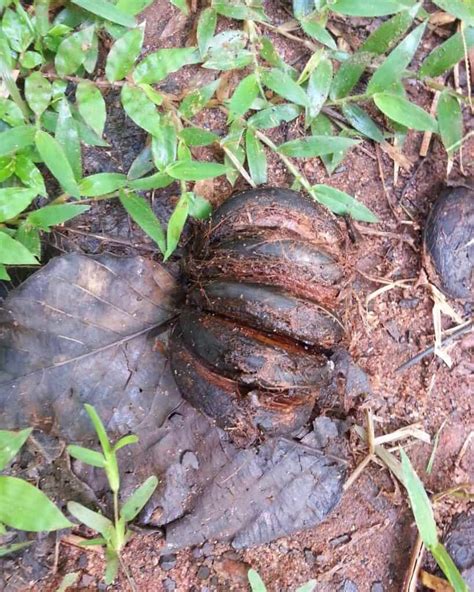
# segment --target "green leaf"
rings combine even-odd
[[[79,185],[81,196],[90,197],[96,197],[112,193],[125,186],[127,179],[126,175],[118,173],[99,173],[84,178]]]
[[[317,583],[317,580],[311,580],[309,581],[303,585],[297,588],[295,592],[311,592],[315,591]]]
[[[2,29],[8,41],[11,48],[17,52],[21,53],[25,51],[33,40],[34,38],[34,31],[25,12],[14,11],[7,7],[3,16],[2,23]]]
[[[106,20],[116,23],[125,27],[132,27],[136,26],[136,22],[134,18],[125,12],[124,12],[106,0],[72,0],[72,3]]]
[[[290,101],[308,108],[309,102],[308,97],[303,89],[287,74],[277,69],[272,69],[262,73],[261,77],[264,84],[280,96]]]
[[[464,45],[463,37],[461,32],[457,32],[446,41],[434,49],[425,59],[420,67],[419,74],[420,77],[434,77],[439,76],[459,62],[464,56],[466,51]],[[465,28],[464,35],[466,46],[467,51],[474,46],[474,27]]]
[[[189,205],[189,215],[197,219],[207,219],[210,217],[212,210],[211,204],[203,197],[193,192]]]
[[[474,5],[472,0],[432,0],[436,5],[446,12],[465,22],[468,26],[474,26]]]
[[[15,171],[16,165],[15,158],[10,156],[0,157],[0,183],[10,178]]]
[[[15,175],[21,180],[23,184],[35,190],[38,195],[46,196],[47,194],[43,178],[39,170],[30,158],[23,154],[18,154],[15,159]]]
[[[149,84],[141,83],[139,86],[145,93],[149,100],[155,104],[155,105],[160,106],[163,102],[163,95],[157,91],[150,85]]]
[[[52,87],[50,82],[38,71],[34,72],[25,79],[25,97],[30,107],[38,119],[49,105],[52,95]]]
[[[121,438],[117,441],[113,447],[113,450],[116,452],[122,448],[129,445],[137,443],[139,440],[138,436],[134,435],[135,434],[131,434]]]
[[[178,71],[185,65],[198,63],[200,59],[195,47],[188,47],[184,48],[171,48],[161,49],[149,55],[137,65],[133,74],[134,81],[137,83],[146,83],[153,84],[159,82],[164,79],[171,73]]]
[[[398,12],[407,7],[402,2],[398,2],[395,0],[378,0],[375,2],[369,2],[366,0],[337,0],[331,4],[330,7],[334,12],[350,16],[369,17],[384,16]]]
[[[20,550],[32,545],[35,541],[26,541],[24,542],[18,543],[14,543],[3,546],[0,547],[0,558]]]
[[[249,170],[251,176],[256,185],[267,183],[267,161],[264,149],[262,145],[256,136],[254,131],[251,129],[247,129],[246,134],[246,151]]]
[[[126,192],[120,189],[119,198],[121,203],[134,222],[157,244],[163,255],[166,251],[166,245],[165,236],[161,225],[147,200],[132,192]]]
[[[309,136],[299,139],[290,141],[283,144],[278,147],[278,151],[286,156],[299,157],[316,157],[325,154],[329,154],[350,148],[358,144],[358,140],[336,136],[322,136]]]
[[[91,510],[79,503],[72,501],[67,503],[67,508],[71,515],[88,527],[98,532],[108,541],[111,539],[114,529],[113,523],[103,515]]]
[[[126,522],[132,521],[140,512],[152,496],[158,484],[158,480],[156,476],[150,476],[142,485],[138,487],[121,508],[120,513],[121,518]]]
[[[25,119],[20,108],[12,101],[0,97],[0,119],[6,122],[10,126],[14,127],[21,126],[24,124]]]
[[[453,588],[455,592],[470,592],[467,584],[462,577],[458,569],[442,543],[438,542],[434,547],[430,548],[430,550],[439,566]]]
[[[46,132],[40,130],[36,133],[35,140],[36,146],[41,157],[50,171],[56,178],[65,192],[74,197],[80,197],[79,188],[75,179],[74,173],[64,152],[60,144],[51,136]]]
[[[135,62],[139,56],[141,51],[144,39],[144,26],[140,26],[127,32],[114,43],[107,57],[106,68],[105,67],[106,78],[111,82],[119,81],[126,77],[132,69]]]
[[[240,69],[250,64],[253,60],[253,54],[245,48],[248,40],[247,35],[242,31],[232,30],[230,31],[224,31],[215,36],[211,41],[208,48],[208,57],[203,66],[204,68],[220,70]]]
[[[0,280],[9,281],[11,280],[11,278],[8,273],[5,266],[1,264],[0,265]],[[0,526],[0,532],[1,530],[1,524]],[[0,533],[1,535],[1,531]]]
[[[343,113],[348,122],[352,125],[352,127],[365,136],[379,143],[384,141],[384,136],[381,130],[368,114],[360,106],[353,104],[345,104],[342,108]]]
[[[64,575],[59,586],[54,592],[65,592],[77,583],[82,572],[77,571],[75,572],[71,572]]]
[[[458,99],[450,95],[448,91],[443,91],[440,96],[437,107],[437,117],[439,126],[439,130],[442,141],[450,159],[452,159],[455,149],[453,146],[459,146],[463,135],[463,121],[461,108]]]
[[[76,445],[68,445],[67,448],[68,453],[74,458],[88,465],[101,468],[105,468],[105,459],[103,455],[99,452],[80,446]]]
[[[411,129],[434,132],[438,132],[438,124],[434,118],[420,107],[412,103],[403,97],[394,94],[386,93],[382,93],[373,95],[374,101],[378,108],[387,116],[397,122]]]
[[[257,571],[251,568],[248,572],[248,578],[250,586],[252,592],[266,592],[266,587],[263,581]]]
[[[259,93],[259,89],[256,75],[253,73],[242,79],[237,86],[230,100],[229,107],[229,119],[231,120],[243,116],[248,110]]]
[[[57,73],[61,76],[74,74],[83,63],[86,58],[87,49],[92,45],[95,29],[95,25],[91,25],[65,38],[60,44],[55,57],[55,65]]]
[[[4,232],[0,232],[0,264],[13,265],[37,265],[38,262],[34,255],[29,251],[18,241],[12,238]]]
[[[302,110],[300,106],[292,104],[281,104],[263,110],[251,116],[248,120],[248,124],[258,129],[269,129],[277,126],[284,122],[288,122],[293,120],[300,115]]]
[[[34,143],[36,130],[33,126],[27,125],[23,125],[1,132],[0,133],[0,157],[11,154],[17,151],[27,147]]]
[[[309,110],[308,110],[310,118],[314,118],[318,115],[324,104],[328,96],[332,81],[333,71],[332,62],[327,58],[323,57],[316,68],[310,76],[307,90],[309,102]]]
[[[59,510],[47,497],[43,492],[24,480],[14,477],[0,476],[0,522],[12,528],[32,532],[46,532],[68,528],[72,525]]]
[[[121,102],[127,114],[134,123],[148,132],[152,135],[158,136],[161,132],[161,117],[156,108],[156,105],[147,97],[145,92],[141,88],[127,84],[123,86],[121,93]]]
[[[293,13],[296,18],[299,19],[310,14],[314,10],[315,6],[314,0],[293,0],[292,4],[293,6]]]
[[[176,249],[189,213],[189,203],[188,194],[184,192],[181,196],[168,222],[167,235],[167,245],[164,260],[166,261]]]
[[[80,140],[77,122],[72,116],[69,104],[65,97],[59,102],[58,117],[55,132],[55,138],[61,146],[72,169],[76,180],[79,180],[82,176],[82,157]]]
[[[350,195],[344,192],[327,185],[322,184],[313,186],[313,192],[312,196],[318,201],[327,207],[333,212],[340,215],[349,215],[356,220],[373,223],[378,222],[377,216],[369,209]]]
[[[6,467],[16,455],[28,438],[32,431],[32,428],[27,428],[20,431],[14,431],[0,430],[0,471],[5,469]]]
[[[179,111],[183,117],[190,119],[202,110],[207,104],[215,92],[219,84],[219,80],[218,79],[200,88],[193,90],[184,98],[179,107]]]
[[[129,183],[130,187],[137,190],[144,191],[163,188],[168,186],[175,181],[175,180],[168,175],[161,172],[159,172],[153,175],[133,180]]]
[[[172,4],[178,8],[183,14],[188,15],[189,13],[189,8],[187,2],[187,0],[170,0],[171,4]]]
[[[322,22],[317,20],[314,16],[309,16],[300,20],[301,27],[306,34],[314,38],[321,43],[325,45],[331,49],[336,50],[337,46],[333,38],[322,23]]]
[[[89,210],[91,206],[79,204],[57,204],[43,207],[30,213],[27,218],[27,223],[43,230],[48,230],[52,226],[59,225]]]
[[[16,187],[10,187],[6,188],[0,188],[0,223],[15,217],[28,207],[36,196],[36,191],[31,189]]]
[[[178,135],[188,146],[204,146],[209,145],[219,140],[219,136],[214,133],[204,129],[195,127],[184,128]]]
[[[176,160],[177,144],[177,135],[175,126],[173,120],[170,115],[166,115],[161,119],[160,130],[152,137],[152,155],[154,164],[159,171],[163,170],[169,164]]]
[[[99,52],[99,45],[97,31],[94,31],[91,42],[90,47],[87,48],[85,52],[85,56],[83,64],[84,69],[90,74],[92,74],[96,68]]]
[[[407,67],[411,61],[418,47],[426,27],[426,21],[417,27],[395,48],[381,65],[375,72],[369,82],[367,89],[368,94],[374,94],[388,89],[397,82],[399,82]]]
[[[106,568],[104,577],[104,581],[106,585],[111,585],[117,577],[119,569],[120,563],[120,558],[118,552],[108,547],[107,546],[105,550]],[[172,0],[175,2],[178,0]]]
[[[95,132],[100,138],[103,134],[106,118],[106,109],[105,102],[99,89],[91,81],[81,81],[76,88],[76,98],[80,115],[84,120]]]
[[[221,164],[213,162],[193,161],[184,160],[186,161],[178,161],[168,166],[165,172],[173,178],[185,181],[197,181],[216,177],[227,173],[227,167]]]
[[[116,7],[121,10],[121,11],[134,16],[138,14],[152,4],[154,0],[117,0]]]
[[[259,38],[260,48],[260,54],[263,59],[271,66],[279,69],[285,72],[292,77],[297,78],[297,73],[295,69],[291,66],[285,63],[278,53],[271,41],[268,37],[263,36]]]
[[[25,221],[20,224],[14,236],[15,240],[19,241],[22,245],[36,257],[40,260],[41,254],[41,242],[39,232],[37,229],[32,227]]]
[[[217,16],[216,12],[211,6],[202,11],[199,17],[197,27],[197,38],[199,50],[202,57],[206,55],[210,42],[214,35],[217,22]]]
[[[228,18],[243,20],[252,20],[257,21],[266,20],[263,10],[260,8],[255,9],[247,5],[240,0],[213,0],[213,6],[218,13],[219,14]]]
[[[152,161],[151,148],[150,146],[145,146],[135,159],[132,164],[127,175],[128,179],[138,179],[154,169],[154,165]]]
[[[416,473],[408,457],[402,448],[400,451],[404,484],[407,490],[415,520],[421,537],[424,543],[428,548],[435,547],[438,542],[438,538],[436,524],[431,504],[422,482]]]

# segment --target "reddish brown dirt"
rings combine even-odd
[[[351,354],[371,377],[373,394],[357,402],[350,411],[357,423],[364,423],[364,409],[370,407],[376,415],[376,434],[386,433],[416,421],[433,436],[445,421],[431,476],[424,472],[432,446],[417,442],[407,450],[430,492],[437,492],[474,478],[474,438],[459,456],[474,427],[474,408],[468,381],[472,367],[472,339],[457,343],[451,352],[453,365],[451,369],[433,355],[401,374],[394,373],[398,366],[433,343],[432,303],[427,287],[419,282],[421,230],[429,208],[445,181],[446,156],[437,138],[433,140],[427,157],[423,161],[418,155],[423,134],[411,133],[403,151],[415,163],[410,172],[401,171],[396,187],[393,182],[393,162],[382,152],[379,156],[387,191],[385,195],[374,144],[365,142],[353,151],[330,178],[318,159],[309,159],[300,165],[311,180],[348,191],[374,210],[382,221],[376,226],[355,225],[356,245],[347,240],[347,259],[353,270],[352,281],[345,289],[347,317],[352,330]],[[180,551],[170,569],[164,569],[159,562],[161,542],[159,533],[138,534],[127,547],[123,558],[130,571],[138,591],[247,591],[246,570],[251,566],[259,571],[271,592],[290,591],[313,577],[318,581],[317,591],[352,590],[346,580],[356,583],[360,592],[373,591],[400,592],[416,531],[404,494],[385,468],[371,464],[349,490],[334,513],[319,527],[260,547],[237,553],[227,545],[210,542],[203,548]],[[80,571],[78,590],[99,590],[104,566],[99,552],[85,551],[60,543],[57,573],[29,589],[46,591],[55,589],[64,574]],[[188,39],[192,21],[182,17],[164,0],[157,0],[147,12],[147,51],[181,44]],[[273,38],[285,59],[301,68],[309,53],[304,47],[283,38]],[[185,73],[168,84],[171,93],[210,78],[210,72],[188,68]],[[290,179],[280,162],[270,156],[269,184],[288,186]],[[437,512],[442,530],[464,503],[451,500],[439,505]],[[342,19],[335,22],[348,43],[357,45],[367,32],[361,27],[350,29]],[[198,117],[198,123],[218,131],[226,125],[223,117],[208,109]],[[367,302],[367,297],[383,285],[376,280],[414,280],[404,288],[395,287]],[[203,187],[214,202],[222,201],[232,189],[221,181]],[[270,132],[275,141],[296,136],[302,126],[300,121]],[[274,23],[289,19],[288,12],[269,1],[266,8]],[[430,92],[408,87],[412,98],[428,109],[432,99]],[[353,436],[353,465],[360,463],[366,452],[365,445]],[[431,32],[426,39],[419,55],[423,56],[441,39]],[[129,590],[126,579],[122,576],[110,590]],[[458,161],[450,178],[461,174]],[[109,243],[100,243],[99,250],[112,248]],[[473,146],[465,144],[465,157]],[[387,203],[392,202],[398,221]]]

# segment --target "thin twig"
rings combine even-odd
[[[406,572],[401,592],[416,592],[418,580],[418,576],[423,560],[425,549],[420,535],[418,532],[414,546],[413,546],[410,558],[410,562]]]
[[[66,80],[78,84],[82,82],[92,82],[88,79],[74,76],[64,75],[66,76],[59,76],[58,74],[51,72],[42,72],[43,76],[46,78],[54,80]],[[127,85],[128,83],[126,80],[122,81],[110,82],[106,80],[100,79],[94,79],[93,82],[96,86],[109,87],[109,88],[116,87],[121,87]]]

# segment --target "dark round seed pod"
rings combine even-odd
[[[337,224],[311,200],[298,193],[284,189],[268,188],[237,193],[216,210],[208,231],[185,260],[184,268],[188,283],[187,304],[171,336],[170,349],[172,368],[184,398],[227,430],[238,445],[248,445],[263,433],[270,435],[290,434],[307,422],[315,405],[319,401],[331,377],[332,366],[326,355],[344,339],[344,328],[337,313],[338,297],[344,274],[339,251],[340,234]]]
[[[470,302],[474,301],[474,292],[473,288],[474,276],[474,194],[473,190],[466,187],[457,187],[444,190],[431,209],[426,224],[424,234],[424,265],[430,280],[439,288],[449,296]]]

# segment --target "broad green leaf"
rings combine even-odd
[[[375,72],[369,82],[367,89],[368,94],[374,94],[389,89],[394,84],[400,81],[402,76],[413,57],[418,47],[426,27],[426,21],[417,27],[395,48],[381,65]]]
[[[153,211],[148,201],[144,198],[132,192],[126,192],[122,190],[119,193],[119,198],[124,208],[133,220],[158,246],[163,255],[166,251],[166,242],[164,233],[160,223]]]
[[[259,89],[256,75],[252,73],[241,80],[237,86],[229,102],[229,119],[231,120],[244,115],[248,110],[259,93]]]
[[[10,187],[6,188],[0,188],[0,223],[14,218],[29,206],[37,194],[34,189],[30,189],[18,187]]]
[[[15,175],[21,180],[23,184],[35,190],[38,195],[46,196],[47,194],[43,178],[38,168],[29,157],[23,154],[18,154],[15,159]]]
[[[437,107],[437,116],[439,127],[439,132],[444,146],[448,154],[451,159],[456,150],[453,146],[459,146],[463,135],[463,121],[461,108],[457,99],[451,95],[447,91],[443,91],[440,96]]]
[[[212,208],[208,200],[201,196],[195,193],[193,193],[189,201],[189,215],[197,219],[208,219],[212,212]]]
[[[19,242],[29,251],[36,257],[40,260],[41,254],[41,245],[40,234],[37,228],[32,227],[26,220],[20,224],[14,236],[15,240]]]
[[[161,171],[169,164],[176,160],[177,146],[177,135],[175,126],[173,120],[169,114],[162,117],[159,131],[152,136],[152,153],[153,161],[157,169]]]
[[[322,58],[315,70],[311,74],[309,79],[307,91],[309,103],[309,107],[308,111],[311,119],[317,116],[322,108],[328,96],[332,81],[333,71],[332,62],[327,58]]]
[[[100,138],[103,134],[106,118],[106,106],[101,92],[95,84],[89,81],[81,81],[76,88],[76,98],[80,115],[84,120],[94,131]]]
[[[6,281],[10,281],[12,279],[11,278],[8,273],[5,266],[2,264],[0,264],[0,280]],[[0,535],[1,533],[1,524],[0,526]]]
[[[374,1],[360,0],[337,0],[329,5],[332,11],[349,16],[369,17],[384,16],[398,12],[406,7],[406,4],[404,4],[395,0],[378,0]]]
[[[381,130],[369,115],[362,108],[357,105],[351,103],[343,105],[342,110],[345,117],[355,130],[356,130],[365,136],[379,143],[384,140],[384,136]]]
[[[65,38],[60,44],[55,57],[55,65],[57,73],[61,76],[74,74],[83,63],[86,58],[88,48],[91,47],[95,30],[95,25],[91,25]]]
[[[72,116],[67,98],[63,98],[59,103],[58,116],[55,132],[55,138],[61,146],[72,169],[76,180],[80,180],[82,176],[82,155],[78,127],[76,120]]]
[[[88,465],[101,468],[105,468],[105,459],[103,455],[99,452],[80,446],[76,445],[68,445],[67,448],[67,452],[74,458]]]
[[[263,59],[271,66],[279,69],[285,72],[293,78],[297,78],[297,73],[295,69],[291,66],[286,63],[280,56],[271,41],[268,37],[262,36],[259,41],[260,43],[260,54]]]
[[[214,35],[217,22],[217,15],[215,11],[212,7],[209,7],[204,10],[200,14],[197,26],[197,38],[199,50],[202,58],[207,52],[210,42]]]
[[[130,72],[136,60],[139,56],[142,48],[144,37],[144,26],[140,26],[127,32],[114,43],[107,57],[106,67],[105,71],[107,79],[111,82],[119,81],[126,77]]]
[[[25,97],[30,107],[37,118],[45,111],[51,101],[52,93],[52,88],[51,84],[39,71],[35,71],[25,79]]]
[[[0,476],[0,522],[12,528],[32,532],[46,532],[68,528],[72,525],[54,504],[47,497],[44,493],[29,483],[19,478],[7,476]]]
[[[120,509],[120,517],[127,522],[132,521],[140,512],[152,496],[158,484],[158,480],[156,476],[150,476],[142,485],[137,488]]]
[[[27,147],[34,143],[36,130],[33,126],[27,125],[20,126],[1,132],[0,133],[0,157],[11,154],[17,151]]]
[[[28,438],[32,431],[32,428],[27,428],[20,431],[14,431],[0,430],[0,471],[4,470],[6,467],[16,455]]]
[[[138,14],[152,4],[154,0],[119,0],[116,3],[116,7],[121,10],[121,11],[134,16]]]
[[[435,546],[430,548],[430,550],[439,566],[453,588],[455,592],[471,592],[467,584],[462,577],[457,567],[448,553],[445,547],[439,541]]]
[[[21,110],[13,101],[0,97],[0,119],[6,122],[10,126],[15,127],[24,125],[25,119]]]
[[[349,215],[356,220],[373,223],[378,222],[377,216],[369,209],[364,205],[348,194],[344,192],[327,185],[322,184],[313,186],[313,191],[312,196],[318,201],[327,207],[333,212],[340,215]]]
[[[310,14],[314,10],[315,6],[314,0],[293,0],[292,4],[293,6],[293,13],[296,18],[299,19]]]
[[[52,226],[59,225],[85,212],[90,209],[91,206],[79,204],[63,204],[49,205],[34,211],[29,214],[27,218],[27,223],[43,230],[48,230]]]
[[[248,572],[248,578],[250,586],[252,592],[267,592],[266,587],[262,579],[256,570],[250,569]]]
[[[262,73],[261,77],[264,84],[280,96],[292,102],[305,107],[309,107],[309,102],[308,97],[302,87],[301,87],[287,74],[276,69],[271,69]]]
[[[170,257],[178,245],[181,235],[189,213],[189,204],[188,193],[183,193],[180,198],[169,220],[167,231],[166,250],[164,258],[165,262]]]
[[[4,232],[0,232],[0,264],[11,265],[37,265],[38,262],[34,255],[18,241],[12,238]]]
[[[21,13],[18,10],[14,11],[9,8],[7,8],[3,15],[2,24],[2,29],[6,37],[11,48],[20,53],[24,52],[28,47],[34,38],[34,31],[25,12]]]
[[[83,524],[99,533],[108,541],[110,540],[114,529],[113,523],[103,515],[91,510],[79,503],[72,501],[67,503],[67,508],[71,515],[73,516]]]
[[[438,538],[436,524],[431,504],[422,482],[416,473],[408,457],[403,449],[400,449],[401,460],[404,483],[407,490],[415,520],[421,537],[425,545],[429,548],[435,547],[438,542]]]
[[[200,88],[195,89],[185,96],[178,109],[182,116],[189,119],[193,117],[203,109],[209,101],[215,92],[219,84],[219,79],[218,79]]]
[[[208,49],[208,56],[203,65],[204,68],[223,70],[240,69],[250,64],[253,60],[253,54],[249,50],[245,49],[248,39],[246,34],[243,31],[232,30],[228,31],[224,31],[215,36],[210,42]]]
[[[219,14],[228,18],[243,20],[253,20],[255,21],[266,20],[263,10],[259,8],[254,9],[241,0],[213,0],[212,6]]]
[[[1,183],[11,177],[15,170],[16,165],[16,161],[15,157],[6,156],[4,157],[0,157],[0,183]]]
[[[213,162],[193,161],[184,160],[186,161],[178,161],[168,166],[165,172],[173,178],[185,181],[196,181],[216,177],[225,174],[227,171],[227,167],[221,164]]]
[[[154,165],[152,161],[151,148],[150,146],[145,146],[135,159],[132,164],[127,175],[128,179],[138,179],[142,177],[154,169]]]
[[[466,44],[465,50],[462,33],[458,32],[453,35],[446,41],[434,49],[423,62],[419,71],[419,76],[423,78],[427,76],[432,77],[439,76],[459,62],[464,57],[466,49],[469,50],[474,46],[474,27],[465,28],[464,37]]]
[[[127,179],[126,175],[118,173],[99,173],[84,178],[79,185],[81,196],[90,197],[96,197],[112,193],[125,186]]]
[[[361,47],[361,51],[382,55],[394,47],[407,31],[413,22],[414,18],[418,15],[421,4],[420,1],[411,7],[403,10],[381,24],[376,30],[371,33]]]
[[[187,0],[170,0],[171,4],[172,4],[178,8],[183,14],[188,15],[189,13],[189,8],[187,2]]]
[[[181,139],[189,146],[204,146],[209,145],[219,140],[219,136],[214,133],[204,129],[195,127],[195,128],[190,127],[184,129],[178,134]]]
[[[116,452],[122,448],[129,445],[137,443],[139,440],[138,436],[134,435],[135,434],[131,434],[121,438],[114,444],[113,449]]]
[[[161,117],[156,108],[156,105],[147,97],[145,92],[141,88],[127,84],[123,86],[121,93],[121,102],[127,114],[134,123],[148,132],[152,135],[159,135],[161,132]]]
[[[446,12],[465,22],[468,26],[474,26],[474,3],[470,0],[433,0],[434,3]]]
[[[435,119],[420,107],[400,96],[388,93],[382,93],[373,95],[374,102],[377,106],[385,115],[408,128],[423,131],[438,132],[438,125]]]
[[[85,54],[85,58],[83,64],[84,69],[90,74],[92,74],[96,67],[99,54],[99,39],[96,30],[94,32],[90,46],[86,50]]]
[[[41,157],[50,171],[56,178],[65,192],[74,197],[80,197],[79,188],[75,179],[74,173],[64,152],[60,144],[51,136],[46,132],[40,130],[36,133],[35,140],[36,146]]]
[[[248,120],[248,124],[258,129],[269,129],[277,126],[284,122],[288,122],[293,120],[301,114],[302,110],[300,106],[292,104],[280,104],[263,110],[251,116]]]
[[[316,157],[325,154],[329,154],[350,148],[358,144],[358,140],[336,136],[322,136],[309,136],[299,139],[290,141],[283,144],[278,147],[278,151],[286,156],[299,157]]]
[[[72,3],[106,20],[116,23],[125,27],[132,27],[136,26],[136,21],[131,15],[121,10],[106,0],[72,0]]]
[[[317,16],[309,16],[300,20],[301,27],[306,34],[314,38],[321,43],[325,45],[331,49],[336,50],[337,46],[333,38],[320,20],[317,20]]]
[[[143,83],[142,82],[139,86],[145,93],[149,100],[153,102],[155,105],[160,106],[163,102],[163,95],[154,89],[151,85]]]
[[[37,52],[33,51],[27,51],[20,59],[20,63],[23,68],[29,69],[33,69],[43,63],[43,58],[41,54]]]
[[[153,84],[159,82],[164,79],[171,73],[175,72],[180,69],[185,65],[198,63],[200,59],[196,48],[192,47],[184,48],[169,48],[161,49],[149,55],[137,65],[133,74],[134,81],[137,83],[146,83]]]
[[[135,179],[129,182],[130,187],[137,190],[144,191],[163,188],[168,186],[175,181],[175,180],[168,175],[161,172],[156,173],[156,174],[146,177]]]
[[[267,182],[267,161],[264,149],[262,145],[256,136],[254,131],[251,129],[247,129],[246,134],[246,147],[247,161],[250,174],[255,184],[259,185]]]
[[[35,541],[24,541],[26,542],[7,544],[9,545],[0,546],[0,558],[25,548],[35,543],[33,542]]]

